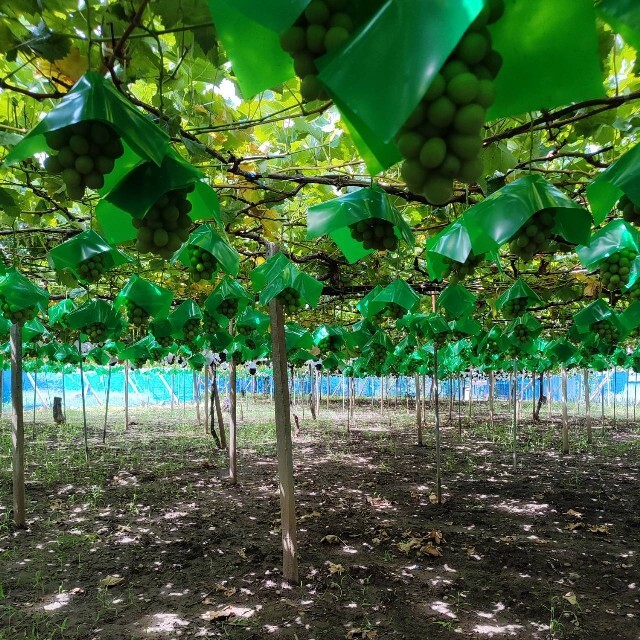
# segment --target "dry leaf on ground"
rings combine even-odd
[[[354,628],[347,632],[346,637],[345,635],[346,640],[353,640],[357,639],[370,640],[375,640],[377,637],[377,632],[373,630],[368,630],[360,628]]]
[[[569,602],[570,604],[575,605],[577,604],[577,597],[574,592],[570,591],[563,596],[563,598]]]
[[[210,621],[219,621],[226,620],[230,618],[235,616],[236,614],[232,607],[227,606],[221,609],[213,611],[208,611],[204,613],[200,616],[203,620]]]
[[[329,573],[332,574],[339,573],[337,574],[342,574],[344,571],[344,566],[340,564],[336,564],[330,561],[328,563]]]
[[[428,544],[420,548],[420,553],[428,555],[432,557],[439,557],[443,555],[441,548],[436,546],[430,541]]]
[[[320,540],[321,543],[330,544],[338,544],[341,542],[339,537],[335,535],[330,534],[325,536]]]
[[[582,517],[582,513],[570,508],[569,510],[565,512],[565,515],[574,516],[572,517],[580,518]]]
[[[107,587],[115,586],[124,582],[124,578],[120,576],[114,575],[109,575],[98,582],[101,587]]]

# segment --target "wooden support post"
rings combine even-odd
[[[30,377],[32,381],[33,387],[33,408],[32,431],[32,439],[35,439],[36,435],[35,431],[36,417],[36,412],[37,390],[37,369],[35,369],[33,378]]]
[[[88,434],[86,411],[85,384],[83,366],[83,357],[81,351],[81,347],[79,344],[80,360],[79,364],[80,366],[81,391],[83,422],[84,450],[85,448],[85,461],[89,462]]]
[[[63,371],[62,376],[62,398],[63,412],[66,418],[66,389],[65,378],[65,374]]]
[[[589,371],[585,368],[583,372],[584,384],[585,413],[586,418],[585,419],[586,426],[587,438],[588,443],[592,443],[592,428],[591,421],[590,400],[589,377]]]
[[[193,396],[194,402],[196,406],[196,413],[198,425],[202,423],[201,415],[199,398],[198,393],[198,386],[196,373],[195,369],[192,370],[193,386]]]
[[[232,484],[237,484],[238,480],[237,473],[237,416],[236,393],[236,381],[237,367],[232,358],[229,369],[229,424],[230,428],[229,435],[229,476]]]
[[[269,304],[272,345],[272,360],[273,370],[277,450],[283,554],[283,578],[291,584],[298,583],[297,540],[294,483],[289,394],[288,390],[284,316],[281,304],[275,297]],[[274,256],[277,250],[275,245],[269,244],[269,254]]]
[[[490,423],[493,428],[494,425],[494,401],[495,379],[495,374],[492,369],[489,373],[489,405],[490,419]]]
[[[16,528],[26,528],[25,489],[24,464],[24,429],[22,371],[22,324],[12,324],[10,330],[11,366],[12,425],[12,467],[13,489],[13,517]]]
[[[172,381],[170,393],[171,401],[171,410],[173,413],[174,409],[174,402],[179,403],[178,399],[174,393],[175,385],[175,372],[172,371]]]
[[[612,392],[613,398],[613,428],[615,429],[617,428],[616,405],[616,379],[617,369],[614,365],[613,372],[613,388]]]
[[[468,418],[469,424],[471,424],[472,414],[473,387],[473,370],[474,369],[470,368],[469,373],[469,391],[468,414]]]
[[[327,412],[330,408],[330,373],[328,370],[326,373],[327,390],[326,397],[326,406]]]
[[[103,436],[102,441],[104,445],[106,443],[106,439],[108,419],[108,414],[110,394],[112,368],[110,365],[107,380],[107,385],[105,403],[105,413],[103,431]]]
[[[548,419],[550,420],[552,416],[552,378],[550,370],[547,375],[548,385]]]
[[[512,429],[512,445],[513,467],[515,471],[517,468],[517,429],[518,425],[517,396],[517,382],[518,376],[517,359],[514,359],[513,378],[514,376],[513,395],[513,406]]]
[[[205,363],[204,374],[204,430],[206,436],[208,434],[209,424],[209,366]]]
[[[0,418],[2,417],[3,413],[3,405],[4,401],[3,390],[3,375],[4,371],[2,367],[0,365]]]
[[[217,380],[217,368],[214,365],[212,385],[216,415],[218,420],[220,440],[220,445],[222,449],[227,449],[227,444],[226,433],[221,405],[220,401],[220,397]]]
[[[124,396],[125,423],[125,430],[127,430],[129,425],[129,361],[125,359],[125,367],[124,371],[125,375]]]
[[[173,387],[169,385],[163,375],[158,371],[158,376],[161,381],[168,392],[169,392],[171,400],[171,409],[173,412],[174,405],[174,401],[177,401],[174,391]],[[174,381],[174,375],[172,372],[172,385]]]
[[[569,435],[568,424],[567,401],[567,373],[565,368],[563,367],[561,371],[562,379],[562,386],[561,390],[562,396],[562,454],[569,454]]]
[[[417,435],[418,445],[423,446],[422,412],[420,386],[420,378],[417,372],[414,375],[415,386],[416,404],[416,415]]]

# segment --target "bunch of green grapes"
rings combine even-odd
[[[481,154],[483,139],[482,130],[487,110],[493,102],[495,93],[494,80],[502,64],[501,56],[492,48],[492,39],[487,26],[500,18],[504,10],[504,0],[490,0],[469,28],[432,82],[424,97],[399,132],[395,142],[404,159],[401,174],[411,192],[422,193],[433,205],[444,205],[452,199],[454,178],[466,183],[474,183],[481,177],[483,169]]]
[[[146,357],[140,357],[130,361],[131,368],[136,369],[140,369],[144,367],[146,365],[147,359]]]
[[[170,336],[161,336],[163,337],[154,336],[154,338],[159,345],[164,348],[170,347],[174,342],[174,339]]]
[[[21,324],[33,320],[36,316],[38,312],[37,308],[34,306],[21,307],[18,305],[9,303],[5,298],[0,297],[0,309],[5,318],[14,324]]]
[[[243,360],[244,360],[243,355],[241,350],[236,350],[232,352],[231,357],[231,362],[237,365],[238,365],[242,364]]]
[[[253,337],[249,336],[245,338],[244,343],[247,348],[252,351],[256,349],[258,345],[256,341]]]
[[[396,250],[398,246],[398,239],[395,234],[395,226],[390,222],[380,218],[372,218],[349,225],[350,234],[354,240],[362,243],[365,250],[374,249],[379,251]]]
[[[604,342],[610,344],[617,343],[620,339],[620,333],[619,331],[612,322],[605,318],[595,323],[591,327],[591,331],[596,335]]]
[[[521,297],[509,300],[503,305],[501,309],[503,316],[507,319],[513,319],[520,316],[526,312],[529,302],[527,297]]]
[[[294,313],[299,309],[303,308],[304,304],[299,291],[291,287],[287,287],[279,292],[276,297],[278,301],[282,304],[285,313]]]
[[[618,210],[623,213],[623,219],[628,222],[637,226],[640,226],[640,206],[635,205],[626,195],[623,195],[618,202],[617,205]]]
[[[83,331],[87,336],[88,340],[93,343],[103,342],[107,336],[107,329],[106,325],[102,322],[94,322],[85,327]]]
[[[80,262],[77,267],[77,272],[80,278],[81,279],[91,283],[97,282],[102,275],[108,270],[107,261],[108,253],[97,254],[86,259]]]
[[[320,339],[317,345],[318,349],[323,353],[330,352],[334,352],[340,350],[341,346],[341,340],[339,336],[335,335],[328,335]]]
[[[544,210],[536,213],[523,225],[511,240],[509,246],[512,253],[518,257],[526,261],[532,260],[533,256],[549,247],[551,231],[555,223],[555,217],[551,211]]]
[[[378,342],[374,342],[367,345],[367,349],[370,355],[370,360],[380,362],[384,362],[388,355],[386,346],[383,344]]]
[[[221,315],[230,319],[237,315],[238,311],[239,303],[237,298],[227,298],[222,300],[216,308],[216,312]]]
[[[600,274],[603,287],[611,291],[618,290],[625,286],[629,280],[632,263],[637,256],[637,252],[631,248],[626,248],[608,257],[600,266]]]
[[[515,341],[521,344],[526,344],[530,342],[532,338],[532,334],[528,327],[523,324],[518,324],[514,329],[512,334]]]
[[[219,325],[215,318],[209,311],[205,310],[203,314],[202,325],[202,329],[205,334],[212,334],[216,332],[219,327]]]
[[[194,317],[189,319],[184,323],[183,327],[184,341],[190,341],[195,340],[199,335],[202,323],[200,318]]]
[[[296,75],[301,78],[301,93],[303,100],[310,101],[328,98],[328,94],[317,77],[318,71],[316,59],[329,52],[336,50],[348,40],[354,28],[353,20],[348,13],[348,0],[312,0],[294,24],[280,36],[281,47],[293,57],[293,63]]]
[[[469,276],[473,276],[476,267],[484,260],[483,256],[477,256],[471,251],[464,263],[459,262],[443,255],[443,261],[446,266],[445,270],[443,274],[443,278],[448,280],[450,284],[457,284]]]
[[[627,334],[627,338],[635,341],[636,340],[640,337],[640,326],[630,330]]]
[[[396,320],[401,318],[407,314],[407,309],[397,303],[393,302],[388,302],[385,307],[376,314],[375,313],[375,318],[378,322],[386,318],[394,319]]]
[[[209,281],[212,277],[216,270],[218,262],[216,258],[208,250],[196,245],[190,245],[188,248],[189,270],[191,277],[194,282],[205,281]]]
[[[150,315],[147,310],[142,307],[132,300],[127,298],[124,304],[126,310],[129,323],[137,327],[142,327],[148,322]]]
[[[192,210],[192,205],[186,197],[195,188],[191,185],[184,188],[170,191],[160,196],[141,220],[133,217],[132,222],[137,231],[136,248],[142,253],[152,253],[166,259],[171,257],[189,237],[189,231],[192,225],[192,221],[188,214]]]
[[[81,200],[84,196],[86,188],[99,189],[104,186],[104,176],[112,171],[116,160],[124,154],[124,148],[117,132],[108,123],[92,120],[87,120],[45,133],[45,140],[52,152],[45,160],[44,165],[46,171],[53,175],[61,175],[69,197],[74,200]]]
[[[247,336],[251,334],[253,332],[254,328],[249,325],[245,324],[238,324],[240,325],[236,325],[235,330],[236,328],[236,334],[240,336]]]

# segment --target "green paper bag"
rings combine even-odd
[[[554,215],[554,224],[550,234],[560,236],[572,244],[588,244],[591,227],[591,217],[588,212],[574,202],[556,187],[537,175],[530,175],[518,179],[502,188],[468,210],[464,217],[466,227],[469,233],[473,251],[478,255],[496,249],[507,242],[538,212],[547,211]]]
[[[595,225],[602,223],[614,205],[623,195],[627,195],[636,205],[640,205],[640,143],[621,156],[605,170],[598,175],[596,179],[587,186],[586,192],[593,214]]]
[[[118,132],[124,142],[141,158],[160,165],[169,148],[169,136],[143,115],[115,89],[112,83],[96,72],[90,71],[80,78],[69,92],[40,122],[23,140],[13,147],[5,160],[6,165],[32,157],[36,154],[48,150],[44,134],[84,120],[95,120],[106,122]],[[121,162],[117,161],[115,172],[119,171]]]
[[[32,320],[24,323],[22,327],[22,337],[23,343],[33,342],[34,340],[43,336],[47,331],[44,325],[36,318]]]
[[[202,312],[196,303],[192,300],[185,300],[171,313],[168,318],[173,328],[171,335],[178,340],[195,340],[200,333],[200,329],[202,320]],[[156,339],[159,337],[154,334]]]
[[[77,280],[84,283],[97,281],[93,277],[84,271],[82,263],[89,260],[95,260],[99,261],[98,269],[99,275],[113,268],[132,261],[132,259],[124,253],[110,246],[106,240],[93,230],[87,230],[56,246],[48,252],[47,257],[50,265],[58,271],[70,271]]]
[[[591,237],[588,246],[578,246],[576,252],[581,263],[584,267],[590,270],[596,269],[608,258],[624,249],[631,249],[636,252],[640,251],[640,234],[631,224],[616,218],[594,233]],[[636,281],[630,276],[627,286],[631,286]]]
[[[34,312],[45,309],[50,295],[42,288],[36,285],[14,269],[10,269],[0,280],[0,302],[4,303],[2,311],[3,315],[15,322],[23,322],[30,319]]]
[[[55,304],[48,308],[48,312],[49,326],[57,331],[60,328],[69,328],[66,321],[67,315],[76,308],[75,303],[70,299],[65,299]]]
[[[524,313],[528,307],[537,304],[542,304],[543,300],[520,278],[515,283],[499,296],[495,303],[495,308],[502,311],[505,318],[511,319]]]
[[[252,303],[252,298],[237,280],[225,276],[206,299],[203,305],[206,311],[214,317],[221,326],[227,324],[230,319],[242,313],[247,306]],[[222,304],[224,309],[230,315],[225,315],[219,311]]]
[[[312,337],[309,330],[296,323],[288,322],[285,325],[285,340],[286,350],[288,354],[296,350],[303,350],[310,351],[314,346]],[[314,359],[313,354],[310,358]]]
[[[474,310],[476,305],[477,297],[460,285],[449,285],[439,295],[437,301],[437,307],[444,310],[447,315],[456,319],[465,316],[469,316]]]
[[[211,225],[204,223],[192,232],[188,240],[172,259],[172,263],[179,261],[187,267],[191,267],[190,256],[190,247],[199,247],[207,251],[214,256],[217,261],[216,268],[219,266],[225,273],[234,277],[238,274],[240,258],[238,253],[215,231]],[[215,271],[210,275],[213,278]]]
[[[292,289],[298,292],[301,300],[311,307],[315,308],[318,304],[323,287],[322,283],[298,269],[296,266],[291,263],[286,265],[280,274],[268,284],[260,294],[259,301],[261,305],[266,305],[273,299],[286,289]]]
[[[349,226],[367,220],[380,219],[391,223],[394,227],[395,237],[402,240],[412,248],[414,245],[414,236],[409,226],[397,210],[391,204],[386,193],[378,187],[374,186],[355,191],[344,196],[310,207],[307,212],[307,239],[313,239],[328,235],[334,240],[349,263],[354,263],[363,257],[374,252],[374,249],[364,249],[363,243],[353,238]]]
[[[635,0],[600,0],[596,7],[596,11],[601,18],[612,27],[614,32],[622,35],[624,41],[630,44],[636,51],[640,51],[640,13],[638,5]]]
[[[70,329],[79,331],[82,339],[88,338],[93,342],[103,342],[108,338],[118,338],[124,327],[121,318],[110,303],[104,300],[97,299],[89,301],[67,315],[67,323]]]
[[[503,65],[495,81],[495,100],[488,113],[488,119],[517,115],[605,96],[600,65],[594,5],[593,0],[575,0],[560,3],[556,0],[537,0],[531,3],[524,0],[505,0],[505,12],[502,18],[489,27],[493,40],[493,46],[503,57]]]
[[[374,297],[369,300],[367,306],[362,308],[366,311],[365,318],[372,320],[381,318],[381,314],[387,314],[394,319],[398,319],[410,312],[418,305],[420,297],[404,280],[397,279],[379,291]],[[358,310],[362,311],[358,305]]]
[[[175,152],[171,152],[165,156],[160,167],[148,162],[139,165],[124,177],[109,193],[104,196],[96,208],[96,215],[105,236],[111,243],[118,244],[136,239],[137,231],[133,224],[132,218],[141,220],[160,197],[170,191],[181,189],[192,189],[186,196],[192,207],[187,216],[193,221],[211,219],[221,226],[218,198],[214,190],[203,181],[203,174]]]
[[[264,334],[268,329],[270,325],[269,316],[253,308],[247,307],[237,318],[234,324],[236,332],[240,335],[248,335],[254,331],[258,331],[260,334]]]
[[[134,274],[131,277],[122,289],[114,301],[114,308],[118,309],[126,304],[127,299],[131,301],[143,309],[150,316],[154,318],[164,318],[168,315],[173,298],[173,292],[167,289],[158,286],[149,281]]]

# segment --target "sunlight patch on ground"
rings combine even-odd
[[[496,625],[483,624],[479,625],[476,625],[473,630],[476,634],[492,637],[496,635],[501,635],[516,636],[519,630],[523,629],[522,625],[511,624],[505,625]]]
[[[450,609],[451,604],[441,601],[436,601],[430,604],[432,610],[446,617],[453,619],[457,619],[457,615]]]
[[[39,609],[50,612],[56,611],[66,606],[70,603],[73,594],[66,591],[63,592],[49,595],[44,597],[42,604],[37,607]]]
[[[143,617],[136,625],[142,627],[143,634],[148,635],[155,634],[159,635],[172,633],[181,628],[189,625],[188,621],[181,618],[178,615],[169,613],[158,613]]]
[[[500,510],[505,511],[509,513],[538,515],[545,512],[549,509],[549,505],[545,503],[523,503],[516,500],[505,500],[494,505],[494,508]]]

